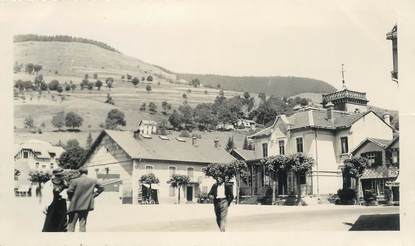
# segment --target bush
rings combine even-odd
[[[338,196],[340,200],[340,204],[349,205],[354,204],[354,202],[356,198],[356,194],[354,189],[339,189],[337,193]]]
[[[365,202],[370,203],[376,201],[377,198],[376,193],[374,190],[365,190],[363,193],[363,198]]]

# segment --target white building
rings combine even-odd
[[[138,130],[139,130],[141,135],[149,135],[156,134],[157,130],[157,124],[155,121],[149,120],[141,120],[138,126]]]

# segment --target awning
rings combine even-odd
[[[400,176],[398,176],[398,178],[394,181],[390,181],[386,182],[386,184],[384,185],[391,187],[399,187],[400,185]]]

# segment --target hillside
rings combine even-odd
[[[32,63],[42,65],[41,73],[45,76],[57,74],[67,76],[82,77],[88,72],[92,78],[92,73],[97,73],[99,77],[106,77],[111,76],[116,79],[120,79],[121,75],[131,74],[133,76],[141,77],[150,75],[164,79],[168,79],[175,80],[176,75],[171,73],[166,72],[166,70],[142,61],[136,58],[130,57],[120,53],[99,47],[93,44],[76,42],[42,41],[26,41],[24,42],[14,42],[14,48],[15,62],[22,64]]]
[[[193,79],[198,78],[204,86],[212,87],[216,88],[218,84],[224,89],[238,91],[246,91],[254,93],[259,93],[264,92],[268,95],[272,95],[288,97],[302,93],[327,93],[334,92],[336,89],[329,84],[323,81],[314,79],[297,77],[285,77],[279,76],[265,77],[243,76],[233,76],[211,75],[189,74],[178,74],[178,79],[183,79],[189,81]]]

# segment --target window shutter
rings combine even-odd
[[[381,151],[377,151],[376,153],[375,151],[375,165],[377,166],[381,166],[382,164],[382,153]]]

